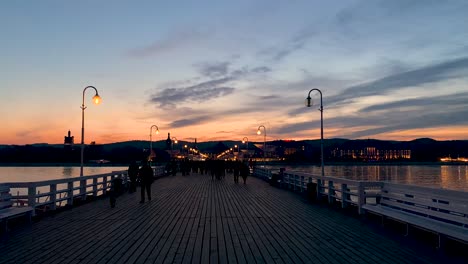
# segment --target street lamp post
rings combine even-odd
[[[236,158],[237,157],[239,157],[240,151],[240,143],[239,145],[235,144],[234,147],[234,151],[236,147],[238,151],[237,152]]]
[[[321,113],[321,166],[322,178],[324,175],[324,161],[323,142],[323,110],[322,93],[319,89],[315,88],[309,91],[308,96],[306,99],[306,105],[307,107],[311,107],[313,105],[312,100],[310,95],[312,91],[318,91],[320,95],[320,108],[318,109]]]
[[[81,105],[82,113],[82,118],[81,137],[81,159],[80,176],[83,176],[83,172],[84,154],[84,111],[86,108],[85,104],[84,103],[85,91],[89,88],[91,88],[95,90],[95,94],[92,99],[93,101],[96,105],[100,103],[101,101],[101,97],[100,97],[96,88],[92,86],[88,86],[83,89],[82,106]]]
[[[242,143],[245,144],[246,142],[247,146],[246,144],[247,148],[247,154],[249,154],[249,150],[248,139],[249,138],[245,137],[242,139]]]
[[[153,128],[156,128],[156,134],[159,134],[159,130],[157,125],[152,125],[150,128],[150,153],[148,159],[150,159],[152,154],[152,134]]]
[[[263,127],[264,131],[264,145],[263,150],[264,154],[263,161],[265,164],[266,154],[266,136],[267,132],[266,131],[266,127],[264,125],[260,125],[258,128],[257,133],[259,136],[261,133],[260,128]]]
[[[171,144],[171,149],[173,152],[173,147],[174,143],[177,144],[178,142],[177,138],[176,137],[172,137]]]

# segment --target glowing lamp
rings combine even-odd
[[[93,96],[92,101],[93,99],[93,103],[97,105],[101,103],[102,99],[97,93],[95,94],[97,95]]]

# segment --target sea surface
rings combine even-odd
[[[404,184],[464,191],[468,191],[468,165],[336,165],[338,166],[331,165],[329,166],[325,165],[325,176],[329,176],[349,179],[353,180],[376,181],[385,181]],[[305,166],[274,166],[273,168],[279,170],[280,167],[284,167],[288,171],[299,171],[309,173],[316,175],[321,175],[321,166]]]
[[[69,178],[78,177],[80,176],[80,167],[72,166],[60,167],[59,165],[54,167],[0,167],[0,183],[7,182],[30,182]],[[102,166],[98,167],[83,167],[83,175],[93,175],[106,173],[110,172],[115,171],[127,170],[127,167],[109,167]]]
[[[468,192],[468,165],[331,165],[325,167],[325,175],[328,176],[344,178],[354,180],[385,181],[413,185],[448,189],[466,191]],[[78,177],[80,173],[80,167],[0,167],[0,183],[5,182],[31,182],[65,178]],[[298,171],[310,173],[316,175],[321,175],[321,168],[317,166],[304,165],[298,166],[282,166],[273,166],[272,169],[279,170],[280,167],[284,167],[288,171]],[[115,171],[126,170],[128,167],[84,167],[84,175],[93,175]]]

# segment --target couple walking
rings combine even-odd
[[[151,185],[153,181],[153,170],[148,162],[143,162],[143,164],[139,170],[136,162],[132,162],[129,167],[128,172],[130,179],[131,183],[130,192],[136,192],[137,178],[139,179],[141,187],[141,198],[140,203],[145,203],[145,191],[149,202],[151,199]]]

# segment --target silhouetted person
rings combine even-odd
[[[111,182],[111,187],[109,192],[110,204],[111,208],[114,208],[116,204],[116,197],[115,186],[114,182],[115,181]]]
[[[248,175],[249,175],[250,171],[249,166],[248,166],[244,164],[242,164],[241,167],[241,174],[243,181],[244,184],[246,184],[246,180]]]
[[[241,166],[242,165],[238,162],[235,162],[233,165],[233,170],[234,182],[237,183],[239,182],[239,177]]]
[[[119,177],[117,177],[113,179],[111,183],[111,187],[109,192],[110,202],[111,208],[114,208],[116,203],[116,199],[122,192],[123,188],[122,183],[122,179]]]
[[[171,162],[171,168],[172,176],[176,176],[177,170],[177,163],[175,159],[174,158]]]
[[[140,203],[144,203],[145,201],[145,191],[146,189],[147,196],[149,201],[151,201],[151,186],[153,179],[153,171],[148,162],[143,162],[143,164],[141,168],[140,169],[139,174],[141,182],[141,198]]]
[[[139,168],[136,162],[134,161],[132,161],[128,169],[128,174],[130,181],[130,185],[129,192],[132,193],[136,191],[137,180],[139,169]]]

